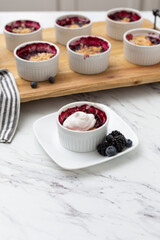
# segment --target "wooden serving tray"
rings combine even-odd
[[[53,97],[61,96],[85,92],[89,92],[120,87],[133,86],[147,83],[156,82],[160,81],[160,64],[152,66],[140,66],[132,64],[126,61],[123,55],[123,42],[114,40],[108,37],[106,33],[106,22],[94,22],[92,29],[92,34],[103,37],[110,41],[112,45],[110,56],[110,60],[108,69],[104,72],[100,74],[94,75],[84,75],[73,72],[70,68],[68,62],[66,47],[59,44],[57,44],[60,49],[59,69],[59,73],[57,74],[55,83],[53,85],[47,81],[38,83],[38,87],[35,89],[30,88],[30,82],[24,80],[20,78],[17,72],[16,65],[14,58],[13,53],[7,50],[5,46],[5,41],[3,33],[0,36],[0,68],[6,68],[11,71],[16,80],[17,84],[20,94],[21,102],[26,102],[39,99]],[[49,41],[55,43],[56,43],[55,37],[55,33],[54,28],[43,29],[43,40]],[[143,27],[153,28],[153,24],[149,20],[144,20]]]

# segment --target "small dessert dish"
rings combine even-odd
[[[89,18],[82,15],[65,15],[56,19],[55,22],[56,41],[61,44],[64,45],[66,45],[69,40],[74,37],[81,35],[87,35],[91,34],[91,30],[92,22]]]
[[[106,70],[108,66],[109,60],[109,55],[111,47],[111,46],[110,42],[103,38],[95,36],[79,36],[68,41],[67,45],[67,49],[69,61],[70,66],[73,71],[83,74],[97,74],[102,72]]]
[[[140,12],[134,9],[130,8],[114,8],[116,9],[112,9],[107,12],[106,23],[107,35],[112,38],[118,40],[123,40],[123,34],[127,31],[131,29],[142,27],[143,18]]]
[[[14,50],[14,54],[19,75],[25,80],[38,82],[47,80],[51,77],[53,77],[57,74],[58,70],[59,49],[56,45],[50,42],[42,41],[32,41],[34,42],[30,42],[24,43],[20,45]]]
[[[42,29],[39,22],[28,20],[18,20],[9,23],[5,25],[4,29],[4,33],[6,42],[6,47],[7,45],[8,50],[12,51],[19,45],[25,42],[31,41],[42,40]]]
[[[160,32],[152,29],[142,28],[137,28],[139,29],[134,29],[130,30],[125,33],[123,38],[124,40],[124,55],[126,59],[130,62],[134,64],[143,65],[152,65],[156,64],[160,62]]]
[[[62,146],[61,142],[59,141],[59,137],[57,125],[58,121],[57,114],[59,113],[55,112],[37,119],[33,126],[34,133],[40,145],[53,162],[64,169],[73,170],[80,169],[93,166],[110,161],[118,159],[121,161],[120,158],[125,160],[130,159],[129,153],[133,151],[139,145],[139,141],[136,135],[127,123],[121,118],[119,113],[114,112],[111,108],[107,107],[106,105],[98,104],[98,107],[106,113],[109,117],[109,121],[107,127],[107,131],[110,135],[114,133],[114,139],[108,136],[104,135],[104,141],[107,142],[107,149],[103,144],[103,139],[100,146],[98,148],[99,142],[97,146],[97,151],[86,152],[80,153],[82,152],[75,152],[68,150]],[[124,141],[119,137],[117,135],[117,131],[115,132],[116,129],[124,135],[126,139],[125,148],[123,149],[124,145]],[[117,148],[116,153],[112,149],[108,149],[108,142],[113,145]],[[95,132],[93,131],[85,131],[84,134],[90,132]],[[72,108],[76,106],[68,106]],[[85,104],[83,101],[81,104]],[[136,153],[136,157],[139,152]],[[118,153],[121,149],[123,150]]]
[[[108,112],[106,110],[101,104],[89,102],[73,102],[75,103],[68,104],[63,107],[58,111],[57,118],[57,124],[59,136],[60,141],[63,147],[69,150],[77,152],[86,152],[95,151],[98,144],[102,142],[106,135],[109,118]]]

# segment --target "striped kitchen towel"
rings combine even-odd
[[[1,69],[0,72],[0,142],[6,143],[11,141],[14,135],[18,124],[20,109],[20,98],[18,89],[14,78],[12,74],[6,69]]]

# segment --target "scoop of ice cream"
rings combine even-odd
[[[96,122],[95,116],[93,114],[89,114],[81,111],[78,111],[76,112],[71,115],[63,122],[63,126],[69,129],[77,131],[86,131],[94,127],[94,126]]]

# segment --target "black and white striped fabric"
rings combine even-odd
[[[12,139],[16,130],[18,124],[20,109],[20,98],[18,89],[14,78],[12,74],[6,69],[1,69],[0,72],[0,142],[3,143],[11,142]]]

